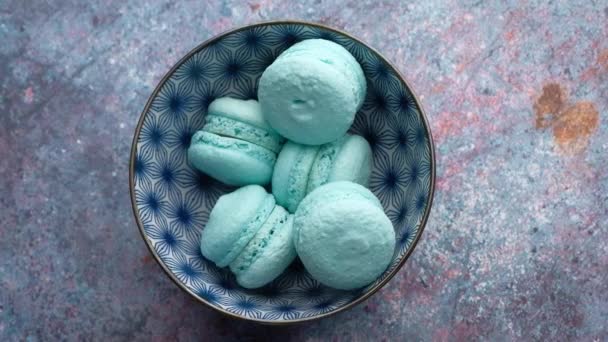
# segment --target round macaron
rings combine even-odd
[[[371,172],[373,160],[373,156],[371,148],[369,144],[362,136],[348,134],[333,142],[321,146],[309,173],[309,178],[307,186],[307,193],[311,192],[318,187],[330,182],[341,181],[349,181],[367,186]]]
[[[258,97],[267,122],[281,135],[295,142],[308,145],[316,145],[330,142],[340,137],[348,130],[365,97],[366,87],[365,78],[360,65],[348,51],[336,43],[320,39],[312,39],[295,44],[280,55],[262,74],[259,86]]]
[[[288,140],[283,147],[279,154],[274,169],[272,179],[272,191],[278,204],[283,206],[293,213],[306,194],[309,174],[316,157],[319,150],[319,146],[297,144]]]
[[[263,187],[256,185],[248,185],[228,194],[222,195],[218,200],[210,213],[208,221],[201,235],[201,251],[204,256],[221,267],[227,266],[236,259],[266,221],[271,214],[275,206],[275,201],[273,196],[267,193]]]
[[[303,145],[289,141],[283,147],[277,159],[272,178],[272,190],[277,202],[293,213],[303,198],[317,187],[330,182],[341,181],[351,181],[366,186],[370,177],[372,164],[372,151],[366,140],[360,136],[348,134],[333,142],[319,146]]]
[[[293,243],[293,217],[282,206],[275,206],[271,214],[253,238],[237,258],[230,264],[230,268],[235,275],[239,284],[246,288],[255,288],[260,287],[270,282],[283,272],[296,257],[296,252]]]
[[[275,204],[274,197],[267,193],[265,189],[258,185],[249,185],[236,190],[219,198],[211,212],[208,222],[201,235],[201,251],[203,255],[220,267],[230,266],[240,285],[247,288],[256,288],[264,285],[271,281],[284,271],[296,256],[295,248],[293,244],[293,217],[283,208]]]
[[[211,176],[229,185],[267,184],[270,180],[276,157],[276,153],[280,150],[283,140],[266,122],[263,117],[259,103],[254,100],[240,100],[227,97],[217,99],[210,104],[203,129],[193,135],[188,153],[189,161],[194,167]]]
[[[308,272],[318,281],[328,286],[346,290],[359,288],[376,280],[389,265],[395,248],[395,234],[391,222],[384,212],[378,199],[367,189],[360,185],[350,182],[334,182],[319,187],[304,198],[294,216],[294,245],[301,260]]]

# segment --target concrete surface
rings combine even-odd
[[[175,2],[115,1],[92,2],[62,1],[1,1],[0,12],[0,340],[139,340],[292,339],[314,341],[343,340],[608,340],[608,4],[604,1],[426,1],[417,3],[378,1],[244,1]],[[321,22],[347,31],[370,43],[396,64],[414,86],[427,111],[436,141],[438,174],[435,203],[423,239],[404,268],[381,292],[352,310],[321,321],[285,328],[266,327],[225,318],[190,299],[163,274],[147,251],[132,217],[128,189],[128,158],[133,131],[142,108],[156,83],[180,57],[204,40],[227,29],[244,24],[280,18],[293,18]]]

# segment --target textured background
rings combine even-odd
[[[30,1],[1,1],[0,11],[0,340],[101,339],[121,340],[243,338],[288,338],[313,340],[391,340],[544,339],[608,340],[608,4],[604,1],[521,1],[516,6],[483,1],[426,1],[416,4],[367,1],[251,1],[168,2],[108,1],[101,7],[90,2],[61,0],[49,4]],[[423,238],[407,264],[383,290],[354,309],[321,321],[285,328],[266,327],[225,318],[190,299],[163,274],[150,256],[132,218],[128,189],[128,160],[131,140],[139,114],[156,83],[179,58],[205,39],[239,25],[278,18],[294,18],[321,22],[353,33],[380,51],[405,74],[422,100],[435,136],[438,167],[435,203]]]

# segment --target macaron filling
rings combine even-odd
[[[305,196],[307,192],[306,190],[309,182],[309,175],[311,171],[313,163],[317,155],[318,150],[314,151],[302,151],[299,153],[293,166],[289,172],[287,190],[287,195],[288,195],[286,203],[287,208],[290,212],[294,212],[301,201]]]
[[[230,248],[226,256],[216,263],[220,267],[225,267],[235,260],[267,220],[271,214],[275,206],[275,201],[272,195],[268,195],[264,200],[257,213],[243,228],[240,235]]]
[[[318,187],[328,182],[334,160],[335,160],[343,145],[348,136],[347,135],[335,141],[321,146],[310,172],[307,188],[307,193],[311,192]]]
[[[283,139],[277,134],[273,132],[239,120],[228,117],[210,114],[205,117],[206,123],[202,130],[208,132],[227,137],[243,140],[252,143],[276,153],[280,151],[281,146]]]
[[[249,142],[204,131],[198,131],[192,138],[191,146],[198,144],[207,144],[217,148],[229,150],[237,150],[269,163],[274,164],[276,160],[276,154],[273,152],[265,148]]]
[[[263,253],[264,250],[269,243],[275,233],[284,227],[289,214],[286,210],[279,206],[275,206],[270,215],[266,221],[236,259],[230,264],[230,268],[233,273],[238,276],[249,269],[250,265],[254,263]]]

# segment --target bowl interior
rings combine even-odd
[[[430,134],[420,107],[409,88],[391,66],[374,51],[355,39],[332,29],[311,24],[290,22],[258,24],[232,31],[196,48],[170,71],[150,98],[137,129],[131,165],[131,192],[137,221],[148,245],[158,261],[176,283],[201,301],[226,313],[253,320],[283,322],[316,318],[342,309],[366,297],[384,284],[400,267],[414,247],[428,215],[433,191],[434,164]],[[339,291],[321,285],[309,276],[297,259],[284,274],[263,289],[249,290],[239,287],[229,270],[218,268],[202,256],[199,249],[199,238],[210,212],[219,196],[233,189],[193,169],[187,162],[186,153],[192,134],[202,128],[209,103],[218,97],[257,98],[257,83],[264,69],[284,50],[296,42],[307,38],[324,38],[339,43],[350,51],[363,67],[368,83],[367,97],[351,128],[351,132],[365,137],[373,148],[374,164],[369,187],[381,201],[395,228],[397,243],[392,263],[380,278],[365,288],[352,291]]]

